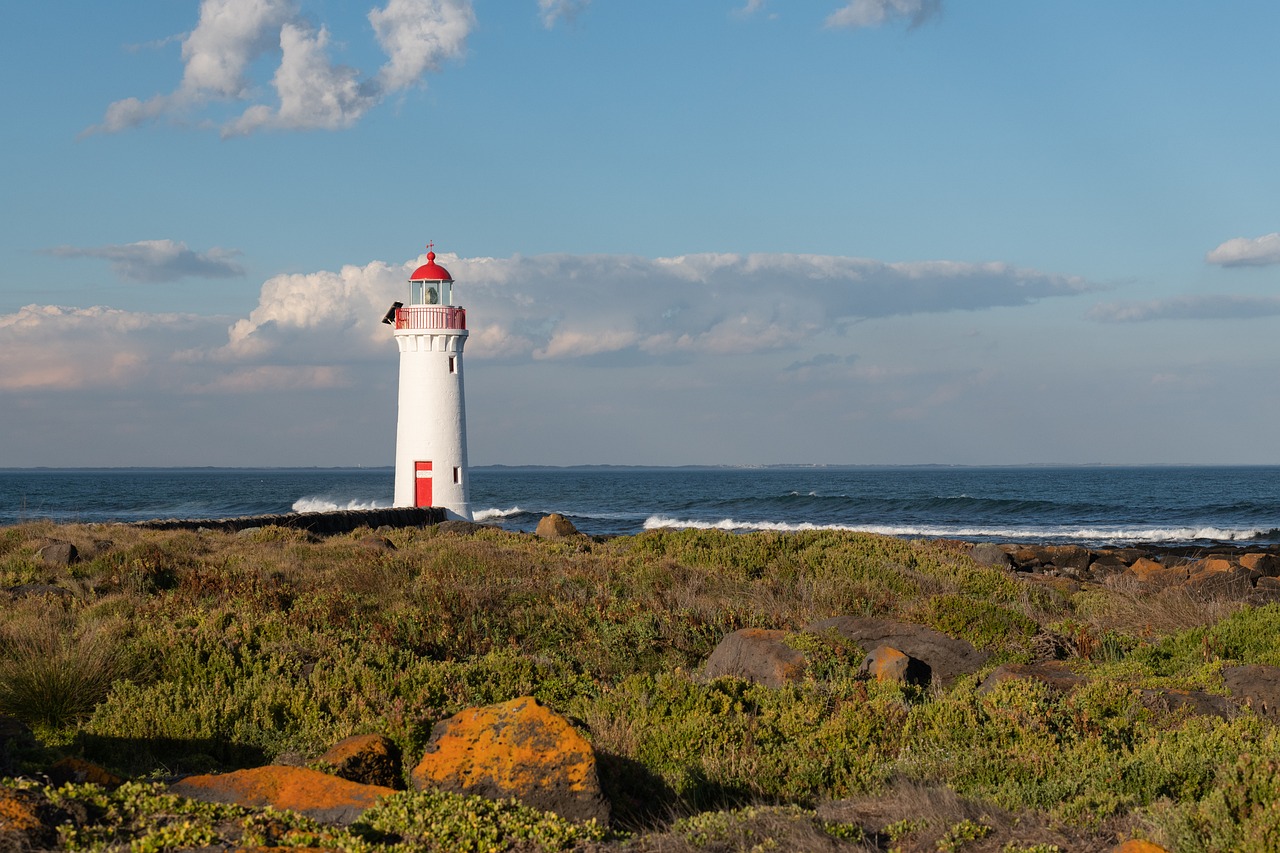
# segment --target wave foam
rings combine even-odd
[[[473,513],[473,518],[476,522],[480,522],[497,518],[507,518],[522,514],[526,511],[518,506],[514,506],[506,510],[495,508],[480,510]]]
[[[930,525],[906,526],[866,524],[818,524],[807,522],[740,521],[730,518],[713,521],[682,519],[654,514],[644,521],[645,530],[667,528],[739,531],[763,531],[786,532],[829,530],[873,533],[894,536],[975,539],[1000,539],[1010,541],[1022,541],[1048,539],[1101,542],[1112,541],[1159,543],[1203,540],[1222,541],[1244,541],[1270,534],[1271,529],[1228,529],[1212,527],[1185,527],[1117,529],[1083,528],[934,526]]]
[[[318,496],[306,496],[295,501],[291,507],[294,512],[331,512],[338,511],[381,509],[392,507],[390,502],[380,502],[376,500],[368,500],[352,499],[344,503],[334,498]]]

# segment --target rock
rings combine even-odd
[[[1120,555],[1114,552],[1106,552],[1097,555],[1091,562],[1087,571],[1096,578],[1101,578],[1122,573],[1129,567],[1131,561],[1127,561]]]
[[[804,654],[786,645],[783,640],[788,631],[748,628],[739,630],[722,639],[705,663],[704,673],[707,678],[730,676],[747,679],[770,687],[780,687],[785,683],[799,681],[804,677],[807,663]]]
[[[1241,566],[1249,570],[1258,572],[1261,577],[1273,578],[1280,577],[1280,557],[1267,553],[1248,553],[1240,556],[1238,561]]]
[[[558,513],[553,513],[542,518],[539,522],[536,529],[536,535],[542,538],[553,539],[576,537],[582,535],[566,517]]]
[[[1001,545],[990,543],[982,543],[973,546],[969,553],[970,558],[979,564],[1003,567],[1009,567],[1013,565],[1013,561],[1007,550]]]
[[[989,654],[978,650],[966,641],[950,637],[925,626],[867,617],[844,616],[819,621],[807,627],[807,631],[820,634],[831,631],[855,643],[865,651],[885,643],[928,665],[934,681],[946,687],[959,676],[976,672],[988,660]]]
[[[1059,662],[1048,662],[1039,664],[1001,664],[984,678],[977,692],[981,695],[987,694],[999,684],[1011,679],[1020,679],[1040,682],[1056,693],[1067,693],[1084,684],[1087,679],[1072,672]]]
[[[1187,567],[1189,575],[1185,582],[1186,586],[1201,592],[1218,595],[1229,595],[1235,597],[1247,595],[1253,586],[1253,581],[1260,576],[1229,559],[1221,557],[1209,557],[1192,563]]]
[[[1223,679],[1232,697],[1260,715],[1280,720],[1280,667],[1269,665],[1254,664],[1250,665],[1223,667]]]
[[[436,526],[437,532],[445,534],[458,535],[471,535],[482,530],[487,529],[487,526],[473,522],[462,520],[446,520]]]
[[[190,776],[171,785],[170,792],[192,799],[207,802],[227,803],[256,808],[289,809],[326,823],[349,824],[380,798],[395,793],[393,788],[360,784],[307,768],[269,766],[213,775]]]
[[[397,550],[393,542],[386,537],[374,534],[369,534],[359,539],[356,544],[361,547],[369,550],[376,551],[390,552]]]
[[[389,738],[375,734],[349,736],[330,748],[317,760],[333,767],[335,775],[350,781],[399,789],[404,787],[400,749]]]
[[[567,720],[528,696],[502,703],[463,711],[435,725],[423,758],[410,774],[413,786],[420,791],[435,788],[451,792],[480,795],[494,799],[515,798],[533,808],[550,811],[570,820],[608,820],[610,806],[601,793],[595,755],[589,743]]]
[[[52,584],[24,584],[6,588],[7,592],[15,599],[42,596],[54,596],[62,598],[69,598],[72,594],[68,589]]]
[[[880,645],[867,654],[857,673],[859,677],[866,677],[881,681],[927,685],[931,682],[932,674],[928,665],[922,661],[916,659],[889,645]]]
[[[1141,839],[1131,839],[1116,846],[1112,849],[1111,853],[1170,853],[1165,848],[1148,841]]]
[[[31,791],[16,790],[0,785],[0,851],[23,851],[51,849],[56,836],[51,825],[46,822],[48,807],[37,794]]]
[[[79,555],[75,545],[69,542],[58,540],[53,540],[38,549],[37,555],[43,563],[49,566],[62,567],[72,565],[78,561]]]
[[[1203,716],[1214,716],[1224,719],[1231,719],[1238,714],[1238,705],[1226,697],[1200,691],[1169,689],[1143,689],[1138,691],[1143,706],[1151,710],[1166,713],[1174,713],[1185,710],[1192,714]]]
[[[1189,573],[1186,565],[1181,563],[1165,564],[1146,557],[1142,557],[1135,561],[1124,574],[1132,577],[1145,586],[1152,588],[1163,588],[1182,584],[1188,579]]]
[[[71,783],[81,784],[89,783],[112,789],[117,788],[127,780],[122,777],[88,761],[75,757],[66,757],[51,765],[47,774],[51,782],[56,785]]]

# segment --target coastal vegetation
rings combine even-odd
[[[1136,836],[1177,851],[1280,849],[1280,731],[1262,707],[1215,715],[1149,701],[1170,691],[1225,698],[1224,667],[1280,664],[1280,604],[1259,605],[1204,590],[1036,579],[975,561],[963,542],[916,541],[837,531],[749,534],[663,530],[599,541],[580,536],[547,539],[490,528],[369,529],[325,537],[275,526],[243,531],[157,531],[128,526],[28,524],[0,529],[0,584],[11,598],[0,607],[0,712],[23,723],[30,738],[8,727],[0,743],[1,790],[50,816],[46,845],[71,850],[294,846],[335,849],[920,850],[1103,850]],[[381,733],[411,759],[422,754],[437,723],[461,710],[531,696],[568,718],[592,742],[612,823],[575,823],[511,802],[435,792],[397,792],[349,826],[329,826],[295,814],[196,802],[168,793],[165,784],[178,776],[282,763],[311,764],[334,743],[354,734]],[[989,654],[982,669],[942,687],[859,677],[865,651],[844,637],[804,629],[820,620],[849,615],[891,618],[932,628]],[[780,629],[806,660],[805,677],[777,688],[734,677],[705,678],[702,665],[725,636],[744,628]],[[996,666],[1050,661],[1081,680],[1074,690],[1020,677],[984,684]],[[50,781],[46,770],[70,756],[132,781],[119,786]],[[72,542],[81,558],[53,567],[39,550],[51,541]]]

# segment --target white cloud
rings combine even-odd
[[[383,88],[395,91],[414,85],[426,71],[437,71],[443,60],[461,58],[465,50],[466,39],[475,24],[474,12],[470,3],[463,0],[390,0],[384,8],[371,10],[368,16],[378,41],[389,60],[380,73]]]
[[[328,33],[323,27],[315,32],[304,26],[289,23],[284,25],[280,33],[281,61],[272,80],[280,103],[276,109],[260,104],[249,107],[241,116],[224,127],[223,136],[247,134],[262,128],[291,130],[342,129],[353,125],[380,99],[372,87],[361,84],[358,70],[332,63],[327,54]]]
[[[938,13],[941,8],[941,0],[851,0],[847,4],[829,15],[825,22],[826,26],[832,28],[846,27],[851,28],[875,27],[891,21],[907,19],[912,27],[920,25]]]
[[[1280,231],[1255,238],[1234,238],[1224,242],[1206,254],[1206,259],[1208,263],[1224,266],[1260,266],[1280,264]]]
[[[253,101],[259,88],[249,76],[257,60],[272,52],[281,57],[271,80],[277,103],[250,103],[238,117],[221,126],[224,137],[266,129],[284,130],[347,129],[390,94],[418,84],[425,72],[437,70],[443,60],[463,56],[466,39],[475,23],[470,0],[391,0],[367,13],[376,39],[389,59],[376,76],[369,79],[358,69],[334,63],[328,54],[329,30],[304,20],[294,0],[202,0],[198,25],[183,42],[184,77],[176,91],[141,100],[133,96],[114,102],[107,109],[102,122],[85,130],[85,134],[118,132],[166,117],[174,120],[213,101]]]
[[[544,25],[550,29],[559,20],[572,20],[590,4],[591,0],[538,0],[538,6]]]
[[[192,251],[185,243],[164,239],[95,247],[61,246],[46,250],[47,254],[68,258],[85,257],[109,260],[113,272],[120,278],[132,281],[153,283],[176,281],[185,277],[208,278],[224,278],[242,276],[246,270],[232,259],[239,255],[238,251],[212,248],[204,252]]]
[[[1232,295],[1179,296],[1167,299],[1137,302],[1104,303],[1094,306],[1088,313],[1089,319],[1104,322],[1139,322],[1167,320],[1250,319],[1261,317],[1280,315],[1280,297],[1264,297]]]

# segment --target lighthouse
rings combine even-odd
[[[394,337],[400,356],[394,499],[395,507],[442,507],[451,518],[472,519],[469,501],[463,373],[463,350],[467,335],[465,308],[454,304],[453,279],[447,270],[435,262],[435,252],[428,251],[425,262],[410,275],[408,302],[394,304],[383,321],[394,325]]]

